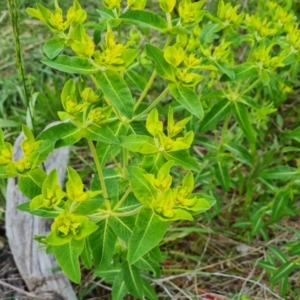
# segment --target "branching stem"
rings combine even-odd
[[[154,108],[164,97],[168,92],[169,91],[168,86],[157,98],[149,107],[139,114],[133,118],[132,119],[131,121],[134,121],[138,119],[146,114]]]
[[[100,162],[97,155],[95,146],[94,145],[92,140],[87,139],[88,143],[89,146],[93,156],[96,167],[99,177],[100,183],[105,201],[107,209],[111,210],[111,206],[108,198],[108,194],[107,191],[103,174]]]

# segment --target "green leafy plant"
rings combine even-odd
[[[138,298],[158,299],[148,279],[160,276],[160,263],[162,257],[159,247],[170,222],[181,220],[192,221],[195,215],[214,209],[206,215],[211,219],[218,218],[229,227],[239,231],[239,240],[250,242],[259,234],[268,242],[270,230],[284,217],[297,215],[294,195],[298,190],[299,167],[283,164],[283,152],[278,151],[278,139],[273,134],[273,116],[293,91],[299,67],[300,32],[290,4],[285,6],[271,1],[258,1],[255,13],[249,14],[240,11],[240,7],[220,0],[214,14],[205,8],[205,1],[176,0],[159,0],[157,12],[146,9],[146,1],[103,0],[103,5],[96,10],[100,16],[99,22],[86,22],[87,13],[76,0],[65,15],[56,0],[52,11],[38,3],[35,8],[27,8],[27,13],[43,22],[54,35],[42,46],[46,57],[42,59],[42,63],[58,71],[73,75],[65,83],[61,93],[62,111],[57,111],[61,122],[34,136],[29,127],[23,126],[24,140],[22,144],[23,158],[17,161],[12,158],[12,145],[4,141],[4,132],[0,130],[0,178],[19,177],[19,188],[31,201],[20,205],[19,209],[41,217],[54,218],[49,236],[35,238],[45,245],[47,253],[53,253],[62,269],[71,280],[78,284],[81,280],[80,261],[88,268],[95,268],[96,275],[112,285],[112,299],[121,299],[129,293]],[[69,167],[66,188],[59,186],[55,170],[47,174],[39,166],[55,148],[73,145],[82,140],[86,141],[94,160],[96,174],[87,186],[74,168]],[[280,281],[280,294],[285,295],[289,274],[299,267],[298,259],[290,258],[271,245],[268,260],[258,264],[268,271],[273,287]],[[299,129],[284,133],[281,117],[275,120],[282,133],[277,135],[288,145],[286,152],[294,151],[293,139],[299,142]],[[222,188],[222,201],[233,199],[232,209],[227,211],[224,220],[220,205],[220,197],[217,191]],[[290,256],[297,255],[298,241],[288,245]]]
[[[75,0],[65,19],[57,1],[53,12],[39,3],[35,8],[28,8],[26,12],[45,23],[54,34],[44,45],[45,58],[42,62],[63,72],[78,74],[76,79],[71,78],[65,83],[61,95],[62,110],[57,113],[62,122],[45,130],[36,138],[27,126],[23,126],[24,140],[21,146],[24,156],[17,161],[13,161],[11,144],[4,141],[4,134],[1,129],[0,150],[1,177],[20,177],[18,187],[32,201],[20,205],[19,209],[46,218],[54,218],[49,236],[35,238],[45,245],[48,253],[53,253],[63,271],[72,281],[79,283],[81,279],[79,257],[87,268],[95,267],[98,272],[117,269],[121,271],[113,283],[113,298],[120,299],[128,292],[137,297],[147,296],[155,297],[155,291],[142,276],[158,276],[161,256],[158,246],[166,231],[169,222],[179,220],[193,220],[193,215],[208,210],[215,202],[213,197],[194,191],[194,178],[192,171],[199,172],[200,165],[189,153],[194,137],[193,130],[183,133],[191,117],[176,122],[172,107],[169,106],[167,131],[165,130],[156,107],[170,91],[167,87],[147,108],[142,102],[150,89],[157,70],[153,71],[152,79],[144,88],[138,101],[134,98],[125,78],[127,71],[141,55],[139,49],[133,47],[134,41],[129,39],[125,44],[115,38],[114,28],[133,21],[137,9],[143,9],[145,4],[128,1],[127,11],[121,14],[119,1],[107,1],[99,11],[106,16],[100,24],[91,24],[98,36],[106,30],[104,41],[94,40],[87,34],[84,24],[87,14]],[[68,178],[65,189],[58,184],[58,175],[56,169],[46,174],[40,166],[49,154],[56,148],[75,144],[82,139],[86,139],[94,159],[97,174],[91,181],[88,191],[75,169],[68,167]],[[176,81],[174,72],[172,91],[179,103],[199,119],[203,117],[203,110],[197,95],[192,89]],[[176,4],[167,14],[169,25],[161,16],[142,10],[138,23],[142,26],[149,25],[166,33],[172,28],[170,13]],[[177,70],[165,60],[162,50],[148,44],[147,48],[160,54],[162,72],[166,66],[172,73]],[[76,56],[59,54],[67,47],[72,49]],[[113,156],[115,163],[111,168],[104,167],[110,158],[108,154]],[[181,182],[173,170],[185,174]],[[136,126],[145,129],[142,135],[135,132]],[[166,48],[173,38],[170,33]],[[192,102],[187,99],[190,94]]]

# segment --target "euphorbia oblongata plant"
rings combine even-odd
[[[42,59],[42,63],[61,72],[73,74],[64,84],[61,93],[62,111],[58,112],[60,123],[44,130],[36,137],[28,126],[23,126],[22,158],[14,161],[12,145],[4,141],[4,133],[0,129],[0,177],[19,177],[18,187],[31,200],[19,206],[21,210],[41,217],[54,218],[49,235],[36,237],[39,242],[45,245],[47,253],[53,253],[60,267],[73,282],[79,283],[81,279],[80,262],[87,268],[95,268],[96,274],[112,285],[112,299],[122,299],[128,293],[138,298],[158,299],[148,279],[159,277],[162,257],[159,247],[170,223],[181,220],[192,221],[195,216],[208,210],[216,203],[212,193],[204,194],[195,179],[200,174],[202,158],[199,144],[211,150],[211,168],[221,187],[227,192],[231,186],[226,162],[231,151],[247,165],[251,164],[251,156],[256,154],[256,137],[262,134],[251,125],[254,121],[258,127],[264,128],[270,114],[276,110],[276,103],[257,103],[250,96],[256,86],[266,95],[279,89],[282,97],[290,91],[283,78],[276,73],[278,68],[290,65],[298,60],[299,38],[292,38],[296,33],[294,21],[286,15],[282,26],[271,23],[257,15],[246,15],[230,4],[220,0],[215,15],[204,9],[205,1],[177,0],[158,0],[146,9],[146,0],[103,0],[103,5],[97,9],[100,19],[96,22],[86,22],[87,13],[76,0],[65,14],[55,0],[53,11],[38,3],[35,8],[27,8],[27,13],[45,24],[53,34],[43,47],[46,57]],[[65,188],[58,183],[58,171],[54,170],[47,174],[41,166],[49,154],[56,148],[73,145],[85,139],[93,158],[95,171],[88,187],[75,169],[68,165]],[[213,144],[204,134],[215,128],[224,117],[223,131]],[[225,135],[232,119],[236,122],[229,141]],[[237,49],[244,49],[243,55],[236,56]],[[240,35],[241,30],[248,34]]]

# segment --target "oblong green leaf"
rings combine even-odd
[[[128,288],[126,286],[123,276],[123,272],[119,272],[115,278],[114,282],[113,283],[111,297],[112,295],[112,300],[120,300],[124,299],[124,298],[128,292]]]
[[[279,292],[280,296],[285,296],[287,289],[289,286],[289,277],[287,276],[282,278],[281,277],[280,284],[280,290]]]
[[[105,269],[110,264],[112,259],[117,238],[116,234],[114,232],[109,225],[108,218],[96,224],[99,226],[98,229],[89,236],[89,243],[93,254],[94,262],[96,268],[101,269]]]
[[[169,89],[173,97],[187,110],[199,119],[201,120],[203,118],[204,114],[202,105],[198,97],[194,91],[187,87],[181,85],[173,84],[169,84]]]
[[[60,37],[54,37],[50,39],[44,44],[43,49],[44,52],[47,56],[51,60],[58,56],[61,51],[63,50],[65,43],[65,39],[64,39]]]
[[[256,75],[257,73],[257,65],[252,62],[248,62],[244,63],[235,67],[234,69],[235,77],[236,80],[245,80],[250,78]]]
[[[104,200],[100,195],[82,202],[77,203],[77,204],[74,210],[73,211],[74,214],[81,215],[86,215],[91,213],[95,211],[103,205],[104,201]],[[100,179],[98,178],[97,178],[98,180]]]
[[[226,149],[230,151],[237,156],[238,159],[244,163],[250,165],[252,164],[252,157],[248,150],[244,147],[236,144],[235,142],[230,142],[232,143],[224,144],[224,145]]]
[[[41,194],[41,189],[43,182],[47,176],[45,172],[42,169],[36,168],[27,173],[27,177],[21,177],[18,182],[18,187],[19,189],[27,198],[32,199],[36,196],[40,194]]]
[[[226,99],[222,99],[224,100],[221,100],[211,108],[209,112],[205,116],[201,122],[199,130],[201,131],[199,132],[206,132],[206,131],[211,129],[221,121],[226,115],[230,110],[230,102]]]
[[[276,266],[273,265],[268,262],[264,261],[258,261],[257,265],[262,268],[268,271],[273,272],[277,270]]]
[[[139,213],[136,220],[136,225],[133,231],[133,233],[129,241],[128,250],[128,262],[131,264],[135,263],[138,260],[144,255],[156,246],[157,246],[162,239],[166,231],[167,227],[167,223],[160,220],[160,218],[149,208],[143,207]]]
[[[145,135],[131,134],[133,135],[125,136],[120,136],[120,138],[121,146],[131,151],[144,154],[151,154],[156,153],[159,151],[158,150],[154,143],[154,139],[151,137]]]
[[[145,205],[149,205],[148,201],[155,197],[155,193],[149,182],[148,182],[144,176],[145,173],[146,175],[146,171],[138,167],[131,166],[127,169],[128,171],[129,179],[133,192],[135,196],[141,203]]]
[[[127,288],[132,295],[138,298],[142,297],[143,295],[143,288],[142,279],[141,275],[139,271],[135,266],[131,265],[126,261],[122,266],[122,270],[123,278],[125,282]]]
[[[142,280],[143,282],[143,291],[145,292],[143,292],[146,297],[150,300],[158,300],[158,297],[154,289],[147,280],[143,278]]]
[[[6,167],[7,166],[0,166],[0,179],[8,178],[10,177],[8,174],[7,176]],[[13,175],[12,174],[11,177],[16,177]]]
[[[92,262],[92,252],[89,244],[89,240],[87,239],[83,240],[85,241],[84,248],[81,254],[81,258],[84,265],[87,269],[91,269],[93,265]]]
[[[64,55],[60,55],[55,58],[56,59],[50,60],[52,59],[46,58],[42,59],[41,62],[54,69],[64,72],[68,73],[81,74],[91,74],[99,72],[99,69],[92,65],[87,58],[81,57],[71,57]]]
[[[274,283],[275,283],[283,278],[288,277],[292,271],[293,272],[296,268],[296,264],[293,262],[295,261],[287,261],[278,268],[277,271],[274,272],[272,277],[271,278],[271,282]]]
[[[55,125],[45,130],[39,135],[38,134],[37,140],[51,140],[55,144],[55,148],[63,147],[64,146],[71,145],[79,141],[82,137],[82,129],[76,127],[71,123],[61,123],[56,125]]]
[[[135,218],[133,216],[123,217],[121,218],[112,216],[112,217],[109,218],[109,224],[117,236],[127,243],[128,243],[129,240],[133,231],[134,226],[135,222]]]
[[[229,173],[226,164],[220,161],[218,161],[216,165],[215,172],[216,177],[219,182],[223,188],[226,192],[229,190],[230,186],[230,182]]]
[[[0,128],[16,127],[20,126],[20,123],[12,120],[6,119],[4,119],[0,118]]]
[[[82,240],[72,240],[68,243],[63,245],[57,246],[53,246],[53,252],[55,257],[58,262],[59,265],[70,280],[76,283],[79,283],[81,279],[81,274],[79,260],[79,256],[81,253],[83,249],[84,245],[84,239],[80,239]]]
[[[300,174],[298,170],[298,169],[291,167],[283,165],[279,166],[277,166],[273,168],[265,170],[259,176],[265,179],[272,179],[287,180],[291,180],[297,178]]]
[[[165,158],[169,161],[171,161],[173,160],[175,165],[178,165],[182,167],[187,170],[200,171],[201,169],[197,162],[193,157],[189,155],[187,151],[183,150],[179,150],[181,151],[171,152],[164,152],[163,154]]]
[[[236,79],[235,78],[235,73],[232,67],[226,63],[224,62],[220,62],[214,61],[216,62],[212,62],[221,73],[225,74],[232,80]]]
[[[111,129],[106,125],[105,124],[101,125],[91,124],[84,130],[84,137],[91,140],[96,141],[98,141],[110,144],[112,143],[114,144],[118,144],[119,142],[118,138],[115,135]]]
[[[105,7],[101,7],[95,10],[100,14],[100,15],[102,19],[107,19],[114,18],[114,16],[113,11]]]
[[[300,126],[298,127],[289,133],[290,136],[297,141],[300,142]]]
[[[138,269],[143,270],[151,271],[155,276],[157,278],[161,277],[160,276],[160,269],[159,262],[151,260],[149,257],[149,254],[146,254],[145,256],[140,259],[134,264]]]
[[[255,131],[253,130],[249,113],[245,105],[241,103],[235,101],[233,102],[232,103],[232,109],[235,117],[243,132],[250,143],[254,143],[256,139],[255,135]]]
[[[23,211],[31,214],[37,216],[44,218],[48,218],[52,219],[57,217],[58,215],[59,217],[60,212],[53,209],[50,209],[42,207],[38,209],[34,210],[31,210],[30,205],[31,202],[26,202],[17,206],[17,210],[18,209],[21,211]]]
[[[131,92],[123,78],[116,72],[112,71],[106,71],[96,75],[96,79],[99,85],[105,96],[112,105],[122,114],[126,117],[130,119],[132,118],[133,114],[134,101],[132,97]]]
[[[149,11],[136,10],[132,10],[126,12],[119,17],[121,19],[127,21],[129,21],[134,24],[142,26],[147,28],[151,28],[158,31],[163,32],[168,28],[168,25],[165,19],[164,19],[157,14]]]
[[[202,44],[207,43],[211,43],[214,39],[218,37],[218,35],[216,35],[216,33],[223,29],[224,25],[219,23],[212,23],[204,25],[201,31],[200,38],[200,40]]]
[[[164,57],[163,51],[160,49],[154,46],[147,44],[146,46],[146,50],[147,56],[155,62],[155,63],[157,74],[163,78],[174,82],[175,80],[175,73],[176,69],[172,66],[168,64]]]
[[[285,264],[288,260],[287,261],[287,256],[279,249],[278,248],[273,246],[269,246],[268,249],[273,253],[277,260],[283,264]]]

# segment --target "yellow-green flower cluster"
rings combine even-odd
[[[172,188],[171,189],[172,181],[172,176],[169,174],[174,161],[169,161],[162,166],[158,171],[156,176],[153,174],[144,174],[144,176],[155,191],[155,197],[151,201],[151,207],[164,221],[183,219],[192,220],[191,212],[195,212],[201,208],[202,209],[209,206],[205,199],[202,198],[198,199],[197,196],[192,194],[194,187],[194,178],[191,172],[187,173],[182,181],[182,185]]]
[[[46,239],[46,243],[50,245],[57,246],[65,244],[69,242],[73,239],[76,240],[80,240],[86,237],[95,231],[99,227],[91,222],[87,217],[73,214],[66,212],[64,212],[55,218],[51,226],[51,232]]]
[[[68,171],[68,180],[66,184],[66,192],[63,191],[58,183],[58,174],[56,169],[50,172],[43,182],[42,189],[42,193],[33,198],[30,204],[30,210],[36,210],[42,207],[50,208],[54,208],[60,206],[64,198],[67,198],[73,202],[77,203],[85,201],[94,197],[100,194],[100,191],[84,191],[84,186],[81,178],[77,172],[71,167],[67,167]]]
[[[147,118],[146,127],[149,133],[154,137],[154,141],[157,148],[159,152],[170,152],[182,150],[189,149],[194,139],[194,135],[193,131],[190,131],[185,134],[184,137],[180,137],[175,139],[172,138],[183,130],[185,125],[189,122],[190,118],[187,118],[175,124],[171,123],[173,119],[173,110],[170,108],[168,116],[168,134],[166,135],[163,131],[163,126],[161,121],[159,121],[158,114],[157,110],[155,109],[150,112]]]
[[[36,167],[36,162],[38,158],[38,150],[40,145],[42,141],[36,141],[30,129],[26,125],[22,125],[22,130],[25,137],[21,144],[21,148],[23,152],[23,157],[16,161],[13,161],[13,148],[11,144],[7,142],[4,142],[4,135],[2,130],[0,130],[0,166],[6,166],[6,171],[7,175],[11,176],[26,175],[32,168]]]
[[[108,106],[100,107],[96,106],[100,99],[99,95],[91,88],[87,87],[85,83],[81,83],[76,86],[74,79],[69,79],[65,84],[61,96],[61,100],[65,113],[58,112],[63,122],[66,118],[83,123],[80,125],[84,127],[92,123],[98,125],[105,123],[108,118],[109,118],[112,111],[112,107]]]
[[[233,7],[231,3],[227,3],[225,4],[223,0],[220,0],[218,4],[218,8],[217,13],[218,18],[223,22],[223,24],[225,27],[231,25],[240,25],[244,18],[245,14],[243,13],[237,13],[237,9],[238,10],[240,6],[238,5],[234,7]]]
[[[26,11],[28,14],[42,21],[49,27],[52,32],[59,33],[63,32],[71,26],[75,26],[82,23],[86,20],[87,14],[81,7],[78,1],[74,0],[72,7],[70,7],[67,13],[65,22],[64,20],[62,11],[58,4],[56,0],[55,3],[55,11],[53,12],[48,9],[41,4],[37,4],[37,9],[31,8],[27,8]]]

